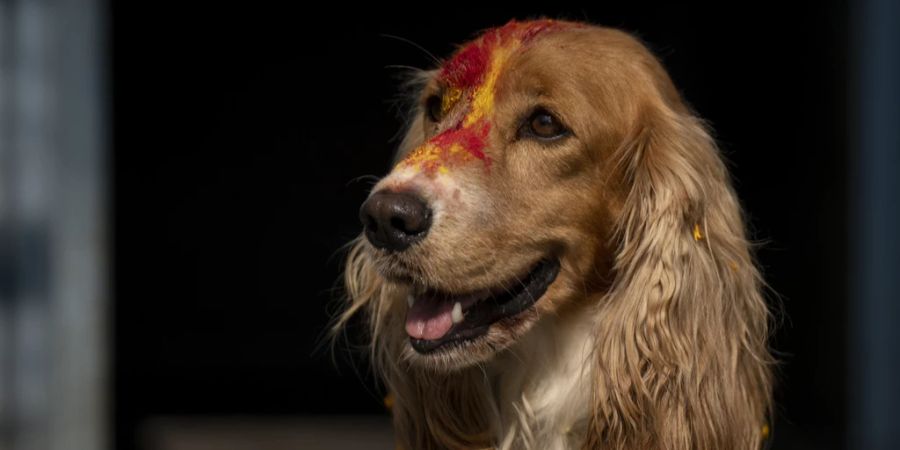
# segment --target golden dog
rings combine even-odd
[[[635,38],[616,30],[572,22],[539,20],[515,22],[485,32],[436,69],[421,75],[421,95],[393,170],[376,185],[360,211],[365,231],[349,253],[345,279],[350,302],[335,329],[361,311],[368,319],[373,363],[395,400],[393,414],[398,445],[402,449],[758,449],[763,443],[771,401],[771,357],[768,350],[769,316],[738,203],[720,154],[700,119],[687,107],[658,60]]]

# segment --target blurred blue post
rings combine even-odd
[[[106,145],[104,72],[105,49],[103,41],[105,25],[99,0],[0,0],[0,450],[102,450],[107,448],[107,425],[106,312],[108,308],[106,286]]]
[[[847,449],[896,449],[900,444],[900,3],[895,0],[864,0],[851,6],[853,13],[851,56],[856,69],[851,75],[851,104],[854,108],[850,157],[851,204],[849,221],[852,281],[848,305],[851,316],[849,356],[849,440]]]

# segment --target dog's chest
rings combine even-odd
[[[499,419],[499,449],[561,449],[579,448],[585,435],[593,397],[590,381],[594,376],[592,360],[592,347],[590,317],[584,317],[560,323],[559,319],[538,325],[532,330],[492,368],[493,388]]]

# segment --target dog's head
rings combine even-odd
[[[437,70],[427,74],[413,119],[392,172],[376,185],[360,212],[366,235],[350,259],[349,286],[362,286],[361,279],[377,279],[378,288],[354,296],[371,300],[375,336],[401,334],[403,343],[390,350],[415,363],[437,368],[457,368],[483,361],[514,343],[541,318],[585,313],[584,304],[604,302],[632,288],[624,307],[645,308],[655,299],[668,309],[680,289],[714,297],[731,274],[742,283],[728,288],[754,291],[756,273],[743,236],[743,224],[722,160],[700,121],[691,114],[659,62],[642,44],[628,34],[616,30],[568,22],[541,20],[493,28],[460,49]],[[718,258],[699,243],[708,230],[716,237]],[[704,307],[699,303],[683,303],[685,307]]]
[[[515,22],[488,31],[459,50],[437,70],[428,74],[412,124],[394,170],[377,184],[359,212],[365,227],[365,250],[385,281],[407,291],[391,310],[406,317],[403,328],[408,337],[407,356],[415,361],[451,367],[482,361],[511,344],[545,314],[565,314],[568,306],[609,285],[612,262],[611,240],[615,220],[628,193],[623,184],[624,168],[617,156],[651,103],[672,96],[674,91],[653,57],[634,39],[621,32],[558,21],[544,20],[523,23]]]
[[[590,390],[595,406],[585,448],[618,441],[617,448],[655,448],[652,442],[680,441],[680,448],[759,448],[758,425],[768,410],[771,381],[767,348],[768,312],[745,232],[739,205],[718,150],[700,120],[685,105],[662,66],[644,46],[625,32],[575,23],[541,20],[493,28],[459,50],[438,69],[425,75],[419,101],[393,170],[376,185],[359,212],[366,231],[350,252],[345,279],[351,303],[336,327],[361,310],[368,313],[374,360],[389,389],[398,393],[395,417],[410,448],[426,448],[420,442],[437,439],[435,448],[480,447],[490,441],[465,435],[458,420],[467,420],[467,431],[480,432],[488,419],[471,411],[492,411],[471,390],[483,374],[463,368],[487,361],[507,348],[555,334],[526,333],[540,323],[552,331],[587,321],[591,331],[579,339],[593,353],[578,365],[598,367]],[[530,351],[524,344],[517,355]]]

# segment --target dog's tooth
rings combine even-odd
[[[407,298],[407,302],[409,307],[411,307],[414,305],[415,301],[415,297],[411,294],[409,294]]]
[[[459,323],[463,320],[463,316],[460,302],[455,302],[455,303],[452,310],[452,321],[455,325]]]

